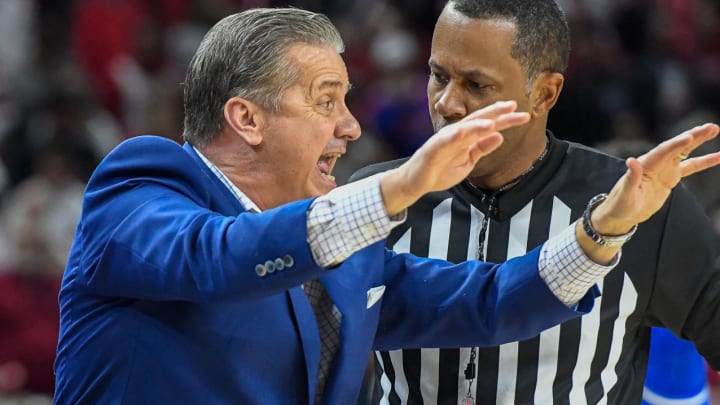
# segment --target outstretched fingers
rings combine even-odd
[[[673,187],[682,178],[720,164],[720,152],[716,152],[697,157],[687,158],[693,151],[707,141],[716,137],[720,131],[720,127],[714,124],[704,124],[690,129],[663,142],[648,152],[638,158],[629,158],[626,162],[628,169],[627,182],[633,186],[638,186],[644,177],[659,177],[668,182],[668,187]]]
[[[674,187],[675,183],[680,180],[681,176],[679,172],[683,151],[692,148],[694,136],[693,129],[685,132],[663,142],[638,158],[631,157],[626,160],[626,165],[628,169],[626,176],[626,185],[631,189],[639,188],[643,180],[648,181],[658,181],[665,184],[669,188]],[[668,179],[665,175],[660,176],[660,173],[675,173]]]
[[[720,164],[718,154],[718,152],[708,154],[696,157],[687,158],[693,151],[704,143],[716,137],[720,131],[719,125],[709,123],[694,128],[688,131],[693,137],[693,141],[688,149],[684,150],[680,153],[682,177],[688,176],[698,172]]]
[[[470,152],[471,159],[475,162],[481,157],[491,153],[501,145],[503,141],[503,137],[497,130],[495,121],[488,119],[473,119],[475,120],[464,121],[456,123],[454,128],[454,132],[451,137],[446,140],[448,148],[446,149],[449,153],[452,148],[462,154]]]
[[[474,111],[465,117],[462,121],[470,121],[478,119],[491,119],[495,121],[495,129],[499,131],[514,126],[521,125],[528,122],[531,119],[529,113],[525,112],[517,112],[517,103],[514,101],[500,101],[479,110]]]
[[[680,162],[684,150],[691,149],[694,137],[691,129],[661,143],[649,151],[638,158],[647,171],[652,169],[661,167],[661,165],[675,165]]]
[[[656,149],[665,150],[672,154],[670,157],[681,161],[687,159],[690,154],[697,148],[709,140],[715,138],[720,130],[716,124],[708,123],[706,124],[694,127],[660,144]]]
[[[469,146],[468,151],[469,162],[474,167],[477,162],[483,157],[486,156],[496,150],[503,142],[504,138],[499,132],[494,132],[482,138],[473,144]]]
[[[690,158],[681,162],[682,177],[686,177],[696,173],[718,165],[720,164],[720,152],[716,152],[708,154],[702,156]]]
[[[496,119],[495,124],[496,125],[495,129],[499,131],[512,127],[525,124],[530,121],[530,114],[526,112],[513,112],[511,113],[503,114]]]
[[[500,131],[513,126],[521,125],[527,123],[530,119],[529,113],[523,112],[516,112],[517,104],[515,101],[499,101],[483,108],[472,112],[458,121],[442,129],[445,133],[450,132],[449,136],[455,141],[461,137],[474,134],[474,131],[467,131],[467,129],[473,129],[483,131]],[[489,127],[489,122],[492,122],[492,128]],[[470,126],[466,125],[470,123],[475,123]]]
[[[491,119],[495,120],[504,114],[508,114],[516,111],[517,107],[517,103],[514,101],[499,101],[478,110],[472,112],[462,119],[465,120],[472,120],[478,118],[484,118]]]
[[[501,131],[511,127],[526,124],[530,119],[530,114],[526,112],[516,112],[517,104],[513,101],[504,101],[495,103],[482,109],[475,111],[468,115],[458,122],[453,124],[457,137],[462,137],[467,135],[484,136],[483,131],[487,132],[491,131]],[[474,131],[481,131],[480,133]]]
[[[720,127],[718,125],[711,123],[706,123],[706,124],[695,127],[685,132],[693,136],[693,140],[688,150],[684,151],[686,155],[690,155],[690,153],[707,141],[716,137],[720,131]]]
[[[463,120],[453,124],[444,128],[437,134],[439,140],[445,143],[449,146],[453,145],[457,148],[464,148],[480,140],[496,131],[496,123],[494,119],[481,118],[477,118],[472,120]]]

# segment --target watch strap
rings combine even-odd
[[[606,193],[602,193],[595,196],[590,200],[583,214],[582,223],[585,233],[597,244],[610,247],[621,246],[631,239],[638,227],[638,224],[634,225],[628,233],[621,235],[604,235],[599,233],[592,224],[591,217],[592,211],[609,197]]]

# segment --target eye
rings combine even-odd
[[[318,105],[322,108],[324,109],[331,110],[334,106],[335,102],[331,100],[327,100],[322,102],[321,101]]]
[[[466,84],[467,88],[467,91],[477,97],[485,97],[490,95],[495,92],[495,85],[489,84],[481,83],[470,81]]]
[[[471,89],[476,90],[481,90],[486,88],[489,87],[488,85],[471,81],[471,82],[468,83],[468,87]]]
[[[449,79],[445,76],[441,74],[434,72],[430,72],[430,77],[432,81],[438,84],[443,85],[447,84]]]

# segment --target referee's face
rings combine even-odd
[[[465,16],[447,6],[440,16],[436,25],[432,41],[431,54],[429,62],[430,74],[428,85],[429,108],[436,131],[447,124],[458,121],[471,112],[501,100],[516,100],[518,104],[518,111],[527,111],[526,80],[524,69],[510,54],[515,34],[515,25],[509,21],[473,19]]]
[[[450,6],[446,6],[438,19],[433,36],[429,63],[430,75],[427,88],[430,114],[435,130],[457,121],[474,111],[498,101],[515,100],[518,105],[517,111],[527,111],[532,113],[535,92],[528,92],[528,79],[522,66],[511,54],[516,28],[514,23],[504,20],[469,18],[459,13]],[[503,131],[505,141],[497,151],[481,160],[472,176],[484,176],[496,172],[499,167],[511,164],[521,166],[528,162],[532,163],[543,149],[535,150],[544,146],[544,122],[539,121]],[[536,137],[525,136],[531,131],[542,135]],[[536,138],[542,137],[542,145]]]

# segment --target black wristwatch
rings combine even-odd
[[[608,197],[607,193],[603,193],[593,197],[589,202],[583,214],[582,223],[585,233],[596,243],[603,246],[613,247],[614,246],[620,246],[629,241],[636,231],[639,225],[635,224],[628,233],[621,235],[608,236],[598,233],[593,226],[590,218],[593,210],[600,204],[605,201]]]

